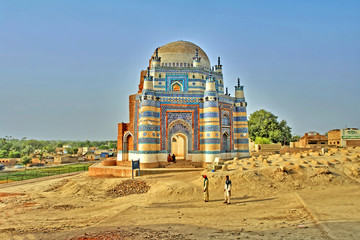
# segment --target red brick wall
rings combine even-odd
[[[143,88],[144,80],[144,78],[147,74],[147,70],[142,70],[140,74],[140,84],[138,85],[139,89],[138,93],[141,93]]]
[[[129,122],[132,127],[133,125],[134,120],[135,108],[135,100],[136,94],[134,94],[129,96]],[[133,129],[130,130],[133,132]]]
[[[134,94],[129,96],[129,123],[118,123],[118,130],[117,147],[117,151],[122,150],[123,146],[123,137],[126,132],[129,131],[132,133],[130,134],[134,134],[134,128],[135,110],[135,100],[136,94]],[[134,150],[133,143],[133,139],[128,143],[130,143],[128,146],[128,150]]]
[[[129,125],[131,124],[127,123],[118,123],[118,132],[117,147],[117,151],[122,150],[123,144],[123,136],[125,132],[129,131]]]

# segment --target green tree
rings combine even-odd
[[[68,151],[69,154],[77,154],[78,150],[78,148],[76,147],[71,147],[73,148],[69,148]]]
[[[4,144],[3,144],[1,148],[2,148],[2,150],[10,151],[10,150],[12,147],[12,143],[8,141]]]
[[[297,135],[293,135],[291,138],[291,142],[296,142],[300,140],[298,139],[302,138],[300,136],[296,134]]]
[[[37,154],[40,162],[40,164],[43,158],[43,156],[45,152],[45,150],[40,150]]]
[[[48,145],[50,146],[46,146],[45,149],[47,153],[51,153],[55,152],[56,148],[54,145]]]
[[[8,151],[6,150],[0,150],[0,158],[6,158],[8,155]]]
[[[11,151],[9,154],[9,158],[20,158],[20,152],[15,152]]]
[[[25,156],[23,157],[22,158],[22,162],[20,162],[24,165],[29,164],[31,162],[31,158],[29,156]]]
[[[29,139],[26,143],[26,145],[30,145],[31,146],[35,149],[39,149],[43,147],[43,145],[40,141],[32,139],[30,141]]]
[[[30,145],[26,145],[21,151],[21,154],[24,156],[29,155],[34,152],[34,148]]]
[[[291,138],[291,128],[287,124],[285,120],[278,122],[278,116],[274,115],[274,114],[263,109],[256,111],[250,115],[248,123],[249,127],[249,136],[254,142],[257,137],[268,138],[272,142],[276,143],[279,142],[283,143],[285,141],[286,145],[290,142]]]
[[[94,145],[88,140],[86,140],[85,145],[85,147],[91,147]]]
[[[107,149],[111,148],[107,145],[103,145],[99,146],[99,149]]]
[[[117,149],[117,143],[110,143],[109,145],[110,149]]]

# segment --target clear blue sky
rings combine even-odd
[[[347,127],[360,127],[360,1],[275,1],[169,1],[118,1],[30,0],[1,0],[0,5],[0,137],[9,136],[41,139],[92,140],[116,139],[118,122],[128,122],[128,95],[137,92],[140,70],[145,69],[155,48],[175,40],[187,40],[199,45],[208,55],[213,66],[218,56],[222,58],[225,84],[233,95],[237,77],[241,77],[248,103],[248,114],[262,108],[270,111],[287,121],[293,132],[301,135],[305,132],[313,130],[324,133],[331,129]]]

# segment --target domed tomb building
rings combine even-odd
[[[208,56],[199,46],[187,41],[177,41],[165,45],[156,49],[149,62],[149,67],[145,70],[141,71],[139,88],[138,93],[129,96],[129,123],[118,123],[118,149],[117,160],[118,165],[122,165],[121,161],[126,161],[140,159],[141,166],[146,168],[163,167],[168,164],[167,159],[168,154],[175,154],[177,160],[186,160],[198,167],[204,167],[209,163],[213,162],[216,157],[224,159],[239,158],[249,156],[248,137],[248,128],[246,106],[243,89],[238,78],[234,97],[224,91],[224,83],[220,58],[215,66],[211,66]]]

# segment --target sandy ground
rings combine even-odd
[[[324,156],[317,152],[305,152],[292,155],[288,154],[255,157],[225,162],[229,171],[208,172],[171,173],[140,177],[151,189],[146,193],[118,197],[108,196],[107,190],[112,189],[126,179],[114,178],[91,178],[85,173],[60,179],[54,179],[0,189],[0,239],[246,239],[360,239],[360,148],[349,148],[345,149],[331,149]],[[231,205],[223,204],[223,188],[225,175],[229,175],[233,184]],[[204,173],[208,175],[210,183],[210,203],[203,202],[202,177]]]

